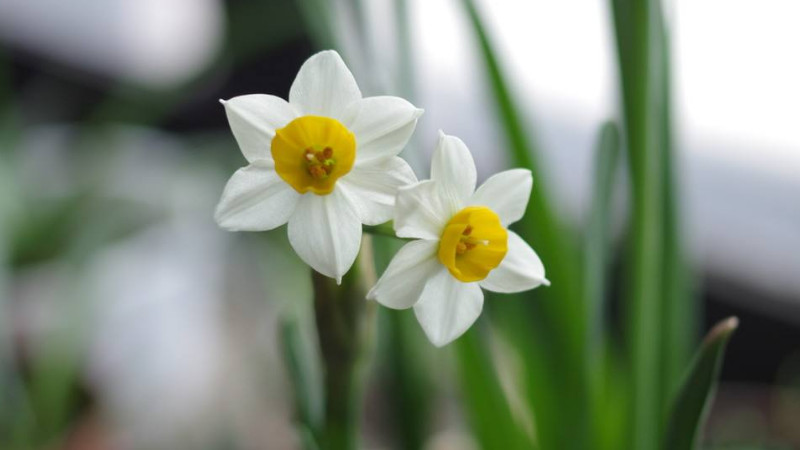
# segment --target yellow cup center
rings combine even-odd
[[[478,206],[472,206],[463,209],[453,216],[445,227],[440,240],[438,251],[438,259],[445,266],[454,277],[463,282],[472,282],[481,280],[487,277],[490,271],[498,266],[507,253],[507,231],[502,225],[498,216],[489,208]]]
[[[275,168],[280,177],[297,191],[302,194],[309,191],[319,195],[325,195],[332,192],[337,179],[348,173],[354,164],[356,151],[356,141],[353,133],[335,119],[317,116],[303,116],[293,120],[283,128],[277,130],[271,144],[271,153],[275,163]]]

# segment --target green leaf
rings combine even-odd
[[[696,448],[701,427],[705,421],[711,401],[714,395],[721,366],[726,346],[732,334],[738,326],[738,319],[733,316],[717,324],[706,337],[675,399],[666,431],[663,450],[687,450]]]
[[[502,128],[506,135],[509,160],[512,165],[531,170],[536,185],[524,218],[513,227],[528,242],[534,247],[544,263],[551,286],[498,302],[487,301],[487,308],[506,323],[507,319],[520,325],[513,330],[506,329],[509,340],[522,356],[527,372],[526,393],[528,402],[536,421],[537,438],[543,448],[579,449],[588,447],[588,411],[586,407],[587,371],[585,365],[586,319],[581,290],[580,264],[572,238],[558,219],[550,203],[547,178],[536,159],[537,153],[531,134],[530,122],[523,119],[512,88],[508,82],[482,17],[473,0],[463,0],[464,7],[475,35]]]
[[[474,326],[453,344],[455,351],[462,387],[462,397],[471,427],[481,448],[489,450],[494,449],[530,449],[533,445],[513,416],[508,402],[486,344],[487,340],[479,326]]]
[[[316,439],[316,432],[319,428],[321,420],[321,400],[318,387],[315,390],[315,383],[311,375],[313,370],[309,363],[310,358],[317,355],[308,355],[308,346],[304,345],[302,331],[294,316],[284,315],[280,320],[280,340],[284,361],[293,389],[299,424],[298,428],[306,449],[311,450]]]
[[[600,130],[595,157],[594,192],[585,240],[584,263],[584,299],[587,316],[587,326],[585,350],[585,366],[590,371],[586,378],[589,395],[588,402],[589,418],[594,439],[591,440],[597,447],[610,426],[607,396],[611,377],[606,374],[604,357],[607,351],[604,313],[606,306],[608,267],[611,252],[610,237],[610,228],[613,191],[620,150],[620,139],[619,130],[614,122],[606,122]]]
[[[652,49],[659,69],[656,76],[660,98],[655,114],[660,125],[659,136],[663,190],[663,272],[662,309],[663,333],[661,357],[661,391],[662,404],[667,405],[670,397],[680,384],[684,369],[689,362],[698,337],[697,310],[697,299],[693,292],[691,271],[685,256],[684,241],[680,218],[680,206],[679,177],[677,173],[673,148],[671,106],[672,91],[669,30],[661,8],[655,8],[656,17],[654,28]]]
[[[386,391],[386,408],[391,414],[391,422],[394,434],[393,439],[398,448],[413,450],[423,449],[431,431],[435,391],[431,378],[432,347],[419,326],[412,310],[397,311],[382,307],[380,313],[381,346],[379,350],[381,370],[379,378]],[[374,251],[375,267],[378,274],[383,273],[394,255],[402,247],[403,242],[394,237],[374,235],[372,240]]]
[[[663,75],[652,50],[653,35],[658,26],[659,0],[611,0],[613,14],[621,79],[623,111],[628,165],[631,183],[631,233],[632,243],[628,262],[626,315],[628,344],[632,369],[631,448],[637,450],[649,450],[657,447],[662,408],[662,344],[664,337],[662,330],[663,274],[663,194],[660,125],[655,113],[662,97],[657,89],[659,77]]]
[[[606,291],[607,268],[610,250],[609,235],[612,197],[620,146],[619,130],[614,122],[607,122],[602,126],[595,158],[594,193],[586,237],[585,250],[584,280],[586,286],[584,293],[587,310],[590,316],[588,321],[589,327],[587,347],[587,358],[591,360],[596,359],[602,352],[604,335],[602,326],[604,321],[603,315]],[[596,367],[597,361],[586,363],[592,367]]]

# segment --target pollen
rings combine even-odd
[[[277,131],[271,143],[271,153],[274,160],[276,171],[282,179],[299,193],[311,192],[318,195],[327,195],[333,191],[336,181],[351,170],[355,160],[356,150],[355,135],[336,119],[318,116],[302,116],[294,120]]]
[[[477,206],[472,206],[463,209],[453,216],[444,228],[440,241],[438,252],[438,259],[445,266],[454,277],[463,282],[470,282],[479,281],[487,277],[489,273],[501,263],[507,252],[507,232],[496,213],[487,207]]]

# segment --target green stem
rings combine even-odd
[[[320,443],[321,448],[327,450],[350,450],[358,448],[358,432],[365,379],[365,366],[372,344],[372,326],[374,322],[375,308],[374,302],[367,302],[365,298],[366,288],[374,277],[374,270],[368,266],[360,267],[359,263],[372,264],[371,255],[366,255],[372,247],[367,237],[362,245],[362,253],[358,261],[338,286],[334,280],[313,271],[314,307],[324,372],[325,408]]]

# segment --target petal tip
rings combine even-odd
[[[216,224],[221,228],[226,230],[230,230],[226,223],[223,211],[223,209],[218,205],[214,213],[213,218]]]
[[[379,302],[377,303],[381,303],[378,299],[377,297],[378,289],[381,283],[381,279],[378,279],[374,285],[370,288],[365,297],[368,300],[373,300]]]
[[[437,348],[442,348],[446,346],[454,341],[464,334],[463,332],[455,336],[445,337],[447,336],[439,336],[435,337],[431,336],[428,336],[430,342]]]
[[[221,99],[221,98],[217,101],[220,101],[218,102],[224,106],[228,101],[229,100]]]
[[[326,49],[321,51],[320,51],[316,54],[319,55],[327,55],[340,57],[340,55],[336,50],[332,49]]]

